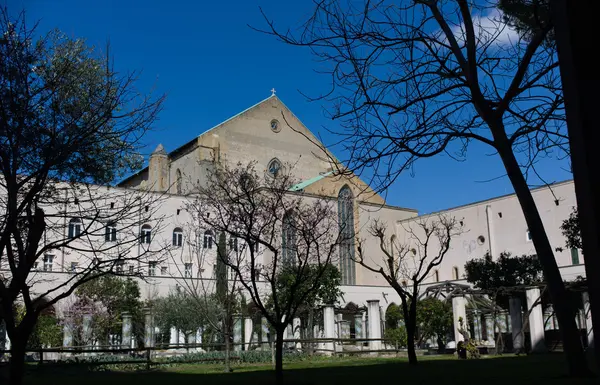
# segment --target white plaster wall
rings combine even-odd
[[[384,206],[360,203],[358,209],[359,219],[356,230],[357,236],[361,239],[363,252],[365,258],[365,262],[370,266],[375,267],[381,266],[384,261],[385,255],[381,250],[378,238],[374,237],[369,233],[369,228],[376,219],[387,226],[387,236],[389,240],[396,233],[395,228],[397,221],[417,216],[415,211],[389,206]],[[358,264],[356,266],[356,284],[363,285],[388,286],[388,284],[380,274],[371,271]]]
[[[535,249],[532,242],[527,239],[527,226],[517,197],[513,194],[467,205],[411,219],[398,222],[396,228],[399,238],[406,237],[406,227],[414,225],[414,221],[434,218],[439,215],[454,217],[464,223],[464,233],[452,239],[451,248],[439,268],[439,281],[454,280],[452,268],[458,266],[460,278],[464,278],[464,266],[467,261],[476,258],[482,258],[489,249],[490,245],[486,215],[486,206],[491,206],[492,234],[495,251],[494,259],[503,251],[511,252],[512,255],[535,254]],[[551,190],[547,187],[533,190],[533,195],[535,200],[553,249],[560,247],[564,248],[565,240],[560,230],[560,226],[563,220],[567,218],[576,204],[573,181],[566,181],[552,186]],[[583,263],[583,257],[579,251],[580,266],[572,266],[570,250],[555,251],[555,258],[565,277],[571,277],[584,274]],[[482,235],[485,239],[483,243],[477,240]],[[433,275],[428,282],[434,282]],[[554,201],[558,199],[558,206]]]

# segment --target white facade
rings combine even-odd
[[[193,181],[200,181],[205,175],[205,167],[215,161],[232,163],[254,161],[267,172],[271,160],[277,159],[284,163],[296,164],[298,181],[304,182],[302,190],[308,196],[320,195],[335,199],[343,186],[350,185],[355,197],[354,210],[355,233],[361,240],[367,263],[379,264],[383,258],[378,241],[368,233],[368,226],[376,219],[386,224],[390,235],[395,235],[400,242],[406,238],[406,228],[417,221],[441,215],[454,217],[463,222],[464,232],[451,242],[451,249],[441,264],[428,279],[427,284],[445,281],[464,281],[464,265],[470,259],[483,257],[490,250],[494,258],[504,251],[517,255],[535,253],[519,203],[513,194],[417,217],[416,210],[387,206],[383,199],[357,178],[349,180],[325,176],[330,170],[328,163],[322,160],[322,150],[303,135],[316,139],[278,98],[271,97],[222,123],[169,154],[160,145],[150,162],[150,166],[127,179],[117,188],[93,187],[105,196],[108,205],[114,192],[135,194],[138,189],[154,189],[156,198],[149,209],[140,209],[153,213],[146,223],[152,227],[151,244],[166,251],[137,264],[134,268],[145,273],[147,279],[140,282],[144,299],[165,295],[191,276],[200,285],[210,289],[213,284],[216,247],[214,238],[211,247],[202,248],[202,261],[187,247],[190,237],[196,237],[201,245],[204,229],[198,229],[185,209],[189,198],[185,196]],[[559,228],[563,220],[568,217],[576,203],[572,180],[533,190],[533,194],[553,248],[563,247],[565,242]],[[343,285],[344,297],[342,306],[352,302],[360,306],[366,306],[368,301],[377,299],[384,310],[391,303],[399,304],[400,298],[381,276],[356,264],[355,285]],[[41,261],[35,276],[45,276],[34,285],[33,290],[39,292],[69,278],[73,264],[86,265],[92,262],[93,256],[65,252],[57,248],[51,267],[46,266],[45,273]],[[578,251],[578,263],[572,259],[571,249],[555,253],[563,277],[568,281],[584,275],[583,256]],[[117,243],[123,237],[137,237],[141,230],[136,228],[126,233],[117,233]],[[173,245],[173,232],[182,228],[182,246]],[[135,254],[146,245],[140,244],[127,251]],[[65,224],[62,236],[66,236],[69,227]],[[271,126],[275,120],[279,126],[275,129]]]
[[[503,252],[509,252],[514,256],[537,254],[529,236],[525,219],[517,198],[514,194],[499,197],[417,217],[413,219],[399,220],[396,225],[397,237],[402,238],[408,227],[417,220],[434,219],[441,215],[455,218],[463,224],[464,228],[461,234],[452,239],[450,249],[440,266],[431,275],[427,282],[431,284],[444,281],[459,281],[464,284],[464,267],[467,261],[482,257],[489,252],[494,260]],[[580,250],[565,249],[566,241],[560,230],[561,223],[568,218],[576,204],[574,185],[572,181],[565,181],[532,190],[533,196],[541,216],[547,234],[555,252],[555,256],[563,278],[568,281],[574,280],[579,276],[585,276],[583,255]]]

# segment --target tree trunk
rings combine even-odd
[[[283,358],[283,336],[285,327],[276,329],[275,361],[275,365],[276,385],[283,385],[283,366],[282,362]]]
[[[557,317],[569,370],[570,376],[589,376],[589,370],[575,320],[575,311],[569,302],[568,293],[565,287],[540,215],[528,185],[509,144],[507,142],[505,146],[499,145],[498,151],[521,206],[539,260],[542,266],[545,278]]]
[[[445,352],[446,346],[441,336],[436,336],[436,338],[438,346],[438,353],[440,354],[444,354]]]
[[[230,320],[229,316],[225,316],[226,319],[224,323],[224,327],[225,347],[225,372],[229,373],[230,372],[232,371],[230,361],[230,323],[229,319]]]
[[[408,317],[408,322],[406,322],[407,338],[407,345],[409,364],[412,365],[417,365],[418,362],[416,352],[415,342],[416,322],[416,298],[411,301]]]
[[[316,336],[314,336],[314,324],[313,326],[314,320],[314,315],[313,310],[311,307],[308,312],[307,329],[307,335],[308,339],[312,341]],[[307,343],[308,350],[309,355],[313,355],[316,347],[312,342],[309,344]]]
[[[11,355],[9,367],[9,385],[21,385],[23,381],[25,369],[25,351],[27,342],[27,338],[17,337],[13,339],[11,337]]]
[[[576,196],[579,209],[579,218],[585,267],[591,308],[594,337],[596,368],[600,370],[600,262],[597,257],[600,253],[600,187],[597,176],[597,146],[599,135],[596,125],[597,114],[596,109],[600,98],[597,93],[599,81],[595,74],[596,66],[593,60],[595,54],[586,48],[581,37],[589,36],[589,27],[595,15],[588,11],[592,2],[571,2],[564,0],[551,1],[562,83],[565,100],[565,107]],[[588,331],[591,325],[587,325]]]

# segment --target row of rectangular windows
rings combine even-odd
[[[81,221],[78,219],[72,219],[69,224],[68,237],[71,239],[81,236]],[[147,224],[142,226],[140,236],[140,244],[150,244],[152,240],[152,229],[150,225]],[[105,229],[105,242],[117,242],[117,228],[115,224],[108,224]],[[181,228],[174,228],[172,236],[172,245],[176,247],[182,247],[183,243],[183,232]],[[206,249],[212,249],[214,243],[214,236],[212,231],[208,230],[203,235],[202,247]],[[229,246],[231,250],[238,251],[238,239],[232,236],[229,240]],[[258,252],[258,243],[255,248]]]

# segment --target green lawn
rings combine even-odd
[[[320,358],[309,361],[285,364],[285,378],[286,384],[308,385],[313,384],[340,384],[383,385],[387,383],[402,385],[410,384],[473,385],[521,385],[596,384],[598,379],[573,379],[564,377],[566,372],[563,355],[556,355],[486,358],[477,360],[459,361],[451,357],[443,359],[428,357],[421,357],[418,367],[410,367],[404,358],[362,358],[330,359]],[[273,373],[269,365],[254,365],[234,366],[234,373],[222,373],[222,366],[214,365],[181,365],[173,367],[158,369],[148,372],[88,372],[81,370],[52,369],[48,368],[41,371],[33,371],[27,377],[26,384],[95,385],[127,385],[142,384],[146,385],[229,384],[273,384]]]

